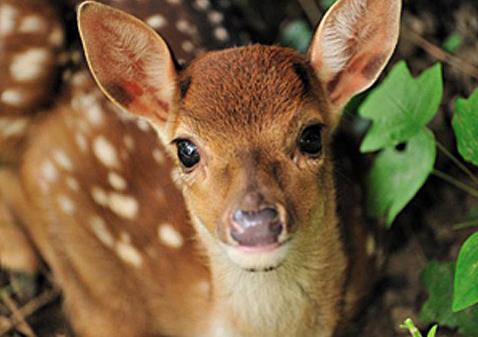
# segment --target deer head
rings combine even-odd
[[[330,150],[331,137],[340,118],[340,111],[352,96],[370,87],[378,77],[392,54],[398,37],[401,2],[397,0],[339,0],[329,11],[318,28],[307,55],[302,55],[290,49],[274,46],[255,45],[212,52],[199,57],[182,69],[178,68],[166,42],[143,22],[121,11],[90,1],[83,3],[79,9],[79,28],[90,69],[98,84],[109,99],[128,112],[149,121],[177,163],[177,179],[181,185],[193,224],[211,259],[219,259],[235,267],[248,270],[269,270],[294,259],[299,259],[313,251],[340,241],[337,226],[332,160]]]

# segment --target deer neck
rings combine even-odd
[[[234,337],[303,336],[316,336],[323,322],[319,321],[318,317],[327,317],[328,308],[323,308],[324,303],[333,304],[340,296],[341,287],[336,286],[344,283],[345,267],[341,269],[336,266],[346,266],[344,248],[341,242],[335,210],[335,193],[332,188],[332,194],[325,199],[324,207],[314,214],[315,224],[290,243],[288,258],[276,270],[252,272],[242,269],[229,260],[218,243],[197,219],[193,219],[196,228],[210,263],[212,290],[212,319],[208,336]]]

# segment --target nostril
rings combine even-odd
[[[269,224],[269,230],[273,235],[278,236],[280,235],[283,229],[283,224],[277,221],[276,221]]]

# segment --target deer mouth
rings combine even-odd
[[[239,267],[244,270],[252,272],[268,272],[277,269],[283,263],[287,256],[289,251],[290,245],[289,240],[282,243],[275,243],[262,246],[257,246],[225,245],[226,254],[231,261]]]

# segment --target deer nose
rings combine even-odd
[[[284,224],[280,220],[279,214],[276,208],[270,207],[255,211],[244,210],[240,209],[233,212],[232,218],[231,235],[232,239],[236,241],[239,245],[247,247],[256,247],[265,246],[278,243],[279,237],[284,228]]]

